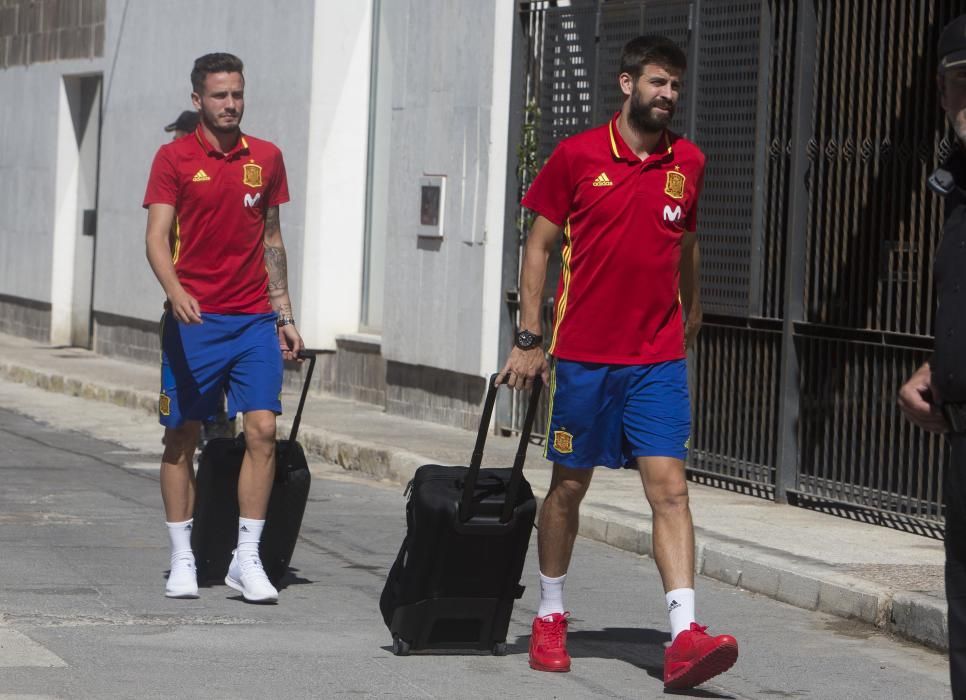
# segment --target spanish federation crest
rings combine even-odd
[[[684,195],[685,189],[686,177],[680,171],[675,170],[666,172],[666,180],[664,192],[669,196],[675,199],[682,199]]]
[[[572,442],[573,438],[572,434],[562,430],[558,430],[554,432],[553,448],[557,452],[563,454],[568,454],[573,452],[573,447]]]
[[[262,175],[262,167],[254,163],[248,163],[243,166],[243,184],[249,187],[256,188],[263,186]]]
[[[159,411],[161,415],[168,416],[170,415],[170,397],[163,393],[161,393],[159,397]]]

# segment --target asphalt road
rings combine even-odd
[[[149,416],[0,381],[0,698],[338,698],[363,697],[662,698],[661,665],[668,636],[660,581],[652,561],[587,540],[579,540],[566,588],[566,603],[573,613],[569,646],[575,662],[569,675],[532,672],[525,663],[530,623],[536,604],[535,537],[523,582],[529,588],[513,613],[506,658],[474,653],[394,656],[377,607],[385,573],[401,540],[404,517],[401,487],[348,477],[337,467],[318,464],[291,575],[276,606],[249,605],[224,585],[203,588],[200,600],[168,600],[162,595],[168,550],[156,478],[161,431]],[[712,698],[943,698],[949,695],[945,657],[840,619],[795,608],[702,578],[698,583],[699,621],[737,636],[742,652],[736,667],[686,696]]]

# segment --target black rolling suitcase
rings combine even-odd
[[[533,388],[513,468],[480,469],[482,455],[497,390],[494,374],[490,382],[470,467],[425,465],[417,470],[407,489],[407,533],[387,580],[380,601],[380,610],[393,638],[393,653],[404,656],[411,650],[435,648],[462,648],[488,650],[499,656],[506,652],[506,637],[514,600],[521,596],[524,589],[519,584],[537,509],[531,487],[523,476],[523,466],[541,387],[539,377]]]
[[[196,495],[191,543],[195,556],[199,583],[224,580],[236,544],[239,513],[237,493],[239,474],[245,450],[245,435],[241,432],[237,437],[210,439],[200,455],[196,481]],[[311,478],[303,448],[296,440],[302,412],[316,361],[315,353],[303,352],[310,360],[289,439],[278,440],[276,444],[276,471],[260,545],[260,556],[269,578],[276,587],[287,572],[297,539],[308,496]]]

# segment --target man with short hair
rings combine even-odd
[[[664,36],[643,36],[624,46],[618,80],[626,101],[610,122],[566,139],[558,145],[521,202],[537,214],[525,246],[520,283],[520,330],[499,380],[517,388],[529,388],[538,374],[549,384],[551,404],[545,455],[554,462],[552,481],[539,515],[540,605],[532,627],[529,664],[539,671],[568,671],[572,663],[566,649],[567,616],[561,595],[577,533],[579,505],[589,487],[594,467],[637,467],[653,514],[653,554],[664,585],[673,641],[665,653],[664,681],[667,688],[693,687],[731,667],[739,655],[736,640],[728,635],[710,637],[694,617],[694,542],[684,462],[691,437],[685,348],[693,342],[702,322],[698,285],[699,256],[695,233],[697,205],[706,158],[693,143],[669,131],[687,62],[683,51]],[[543,351],[540,309],[548,258],[563,233],[562,269],[549,352],[555,359],[550,371]]]
[[[958,142],[949,157],[929,178],[929,187],[945,199],[945,225],[933,267],[938,306],[935,318],[934,353],[899,390],[899,405],[907,417],[925,430],[945,434],[949,442],[950,456],[943,492],[945,504],[945,584],[948,609],[949,658],[953,698],[966,698],[966,315],[963,310],[966,296],[966,154],[963,149],[966,144],[966,15],[961,15],[947,25],[940,36],[938,54],[940,59],[937,80],[941,103]]]
[[[161,147],[155,157],[143,202],[148,211],[146,242],[147,258],[167,297],[162,324],[162,379],[159,406],[160,421],[166,428],[161,470],[161,488],[172,551],[166,596],[178,598],[198,598],[194,557],[189,543],[195,492],[193,462],[201,421],[214,413],[221,392],[227,390],[229,413],[243,412],[246,450],[239,475],[238,497],[240,514],[237,544],[225,582],[250,602],[277,602],[278,594],[266,575],[259,556],[259,544],[274,476],[276,417],[279,413],[284,359],[296,359],[304,344],[295,326],[287,285],[287,265],[277,207],[289,199],[283,158],[276,145],[241,133],[245,84],[242,61],[229,53],[212,53],[196,59],[191,75],[193,102],[201,121],[191,137],[175,140]]]

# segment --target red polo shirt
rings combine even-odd
[[[564,228],[561,275],[557,293],[550,353],[561,359],[612,364],[647,364],[685,358],[683,320],[679,294],[680,243],[685,231],[695,231],[697,205],[706,159],[695,144],[666,130],[655,152],[642,162],[619,136],[616,116],[608,123],[573,136],[559,143],[523,199],[521,204]]]
[[[268,278],[264,260],[263,236],[265,209],[289,201],[285,168],[280,150],[272,143],[244,135],[230,152],[224,154],[208,143],[199,126],[196,132],[161,146],[154,159],[143,204],[170,204],[176,209],[176,220],[172,235],[172,257],[178,277],[185,290],[199,302],[202,312],[228,314],[272,312],[267,290]]]

